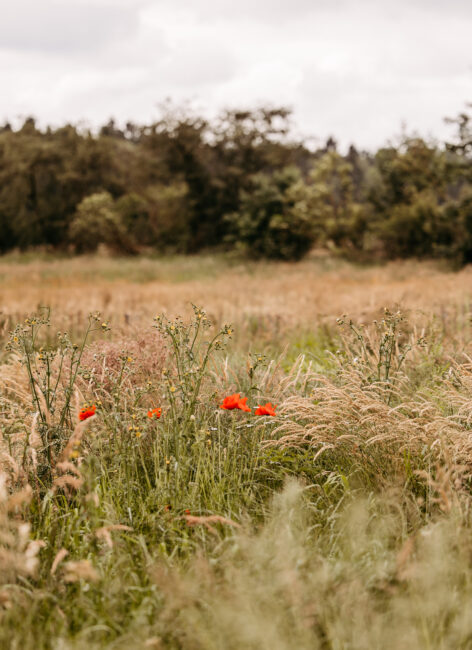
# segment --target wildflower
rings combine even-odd
[[[96,410],[96,406],[94,405],[90,405],[92,406],[82,408],[79,413],[79,420],[82,421],[86,420],[90,417],[95,415]]]
[[[239,401],[238,407],[239,409],[247,412],[251,412],[251,408],[247,405],[247,396]]]
[[[185,509],[185,511],[184,511],[186,515],[190,515],[190,511],[189,509]]]
[[[276,416],[275,409],[276,409],[276,405],[273,406],[270,402],[268,402],[264,405],[258,405],[258,406],[255,412],[255,415],[265,416]]]
[[[243,398],[240,397],[240,393],[236,393],[229,396],[225,397],[220,407],[225,410],[231,410],[238,409],[246,412],[250,412],[251,410],[247,403],[247,397]]]
[[[162,413],[162,409],[158,407],[159,408],[150,409],[147,414],[148,418],[153,419],[158,419],[160,418]]]

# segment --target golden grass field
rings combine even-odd
[[[277,321],[282,328],[302,327],[310,328],[347,314],[358,320],[368,321],[378,317],[384,307],[409,311],[419,320],[432,314],[441,319],[445,326],[459,324],[467,328],[471,311],[472,289],[472,269],[467,267],[459,272],[446,271],[430,263],[402,262],[363,268],[328,259],[310,259],[297,264],[272,263],[243,264],[221,258],[129,259],[101,259],[97,257],[81,257],[68,260],[25,261],[21,258],[0,262],[0,312],[3,320],[18,318],[36,309],[40,304],[47,305],[56,313],[79,319],[91,311],[99,310],[106,316],[118,321],[143,322],[161,311],[171,315],[190,313],[190,303],[204,306],[217,322],[229,321],[236,323],[255,318]]]

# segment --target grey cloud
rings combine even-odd
[[[204,85],[228,82],[237,72],[237,65],[235,59],[219,44],[208,44],[195,41],[190,41],[177,52],[173,52],[166,64],[160,66],[161,71],[172,85],[191,87],[195,90]]]
[[[398,130],[404,118],[414,128],[441,134],[443,116],[456,114],[472,96],[472,56],[469,50],[472,0],[285,0],[47,0],[10,0],[0,14],[0,83],[5,89],[1,109],[8,118],[18,113],[38,115],[44,122],[85,118],[96,124],[113,114],[120,119],[148,119],[160,99],[170,96],[178,103],[191,97],[213,112],[224,106],[251,105],[255,103],[287,103],[295,107],[294,119],[305,132],[325,136],[333,133],[343,144],[353,140],[363,146],[376,146]]]
[[[297,115],[303,125],[311,125],[311,133],[332,134],[345,145],[351,142],[372,149],[383,144],[400,133],[404,123],[408,133],[418,132],[425,136],[434,135],[440,137],[445,135],[444,117],[456,114],[461,108],[461,88],[465,90],[465,86],[455,87],[453,80],[445,87],[442,79],[433,78],[420,80],[410,79],[364,77],[360,74],[333,73],[325,74],[312,67],[306,70],[303,81],[300,85],[297,103]]]
[[[472,2],[468,0],[414,0],[290,0],[237,0],[179,0],[178,7],[190,9],[198,19],[210,23],[231,20],[262,23],[270,26],[277,25],[283,27],[283,23],[297,22],[307,16],[314,16],[319,17],[325,14],[335,14],[341,22],[345,11],[352,15],[359,9],[366,8],[374,14],[401,14],[415,8],[426,13],[443,14],[449,16],[453,14],[460,16],[472,18]],[[166,4],[169,0],[154,0],[156,4]]]
[[[293,0],[289,3],[285,0],[240,0],[236,2],[232,0],[203,0],[197,3],[193,0],[181,0],[178,6],[189,8],[199,20],[209,23],[229,21],[256,22],[261,24],[274,25],[289,21],[296,21],[304,15],[329,9],[332,5],[332,0]],[[350,0],[338,0],[337,4],[340,9]],[[168,0],[156,0],[162,4]]]
[[[446,3],[445,0],[408,0],[409,5],[418,7],[420,9],[428,11],[434,10],[446,14],[456,13],[468,15],[470,18],[472,15],[472,3],[468,0],[448,0]],[[402,0],[406,2],[407,0]]]
[[[62,53],[83,52],[99,48],[110,41],[129,36],[137,29],[139,15],[135,8],[128,6],[115,7],[103,3],[85,4],[72,1],[64,4],[49,0],[28,2],[19,0],[21,2],[13,2],[3,8],[0,23],[0,49]]]

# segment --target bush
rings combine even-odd
[[[286,260],[300,260],[310,249],[314,240],[314,233],[310,216],[306,208],[305,197],[305,186],[297,169],[293,168],[286,168],[272,176],[264,174],[256,174],[252,180],[252,190],[242,193],[240,210],[226,218],[231,222],[232,233],[229,238],[252,256]]]
[[[453,233],[453,242],[448,253],[459,266],[472,263],[472,192],[467,186],[463,190],[458,200],[448,202],[444,207],[444,217],[448,222]]]
[[[141,195],[134,193],[130,193],[122,196],[117,200],[114,207],[127,232],[136,243],[140,245],[152,245],[152,237],[149,228],[149,204]]]
[[[392,208],[386,218],[378,223],[377,232],[384,245],[387,257],[433,256],[436,252],[449,247],[452,240],[451,225],[444,218],[444,213],[434,192],[427,190],[414,194],[410,202],[398,204]]]
[[[355,201],[354,194],[354,169],[352,164],[348,162],[335,151],[330,151],[321,157],[315,164],[310,174],[310,183],[306,189],[306,204],[312,220],[318,242],[346,250],[362,249],[364,236],[366,229],[366,207]]]
[[[94,252],[100,244],[104,244],[116,253],[134,253],[135,247],[127,233],[122,219],[117,211],[112,197],[108,192],[94,193],[82,200],[77,209],[69,230],[69,237],[78,253]]]
[[[188,186],[182,182],[175,182],[168,185],[152,185],[147,188],[145,194],[149,207],[148,236],[149,243],[156,248],[183,252],[187,251],[190,238],[190,223],[192,215],[192,211],[188,197]]]

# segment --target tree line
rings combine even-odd
[[[436,143],[409,135],[372,153],[359,151],[353,146],[342,156],[332,138],[316,150],[294,137],[290,125],[290,111],[284,108],[262,108],[249,111],[227,110],[212,121],[190,112],[170,107],[151,125],[128,123],[122,128],[112,120],[95,133],[72,125],[40,130],[32,117],[15,129],[7,123],[0,127],[0,252],[38,247],[85,253],[104,245],[119,254],[134,254],[144,251],[195,253],[204,250],[236,250],[249,256],[297,260],[316,246],[360,260],[414,257],[442,257],[460,265],[472,262],[472,116],[465,112],[454,119],[456,135],[452,143]]]

